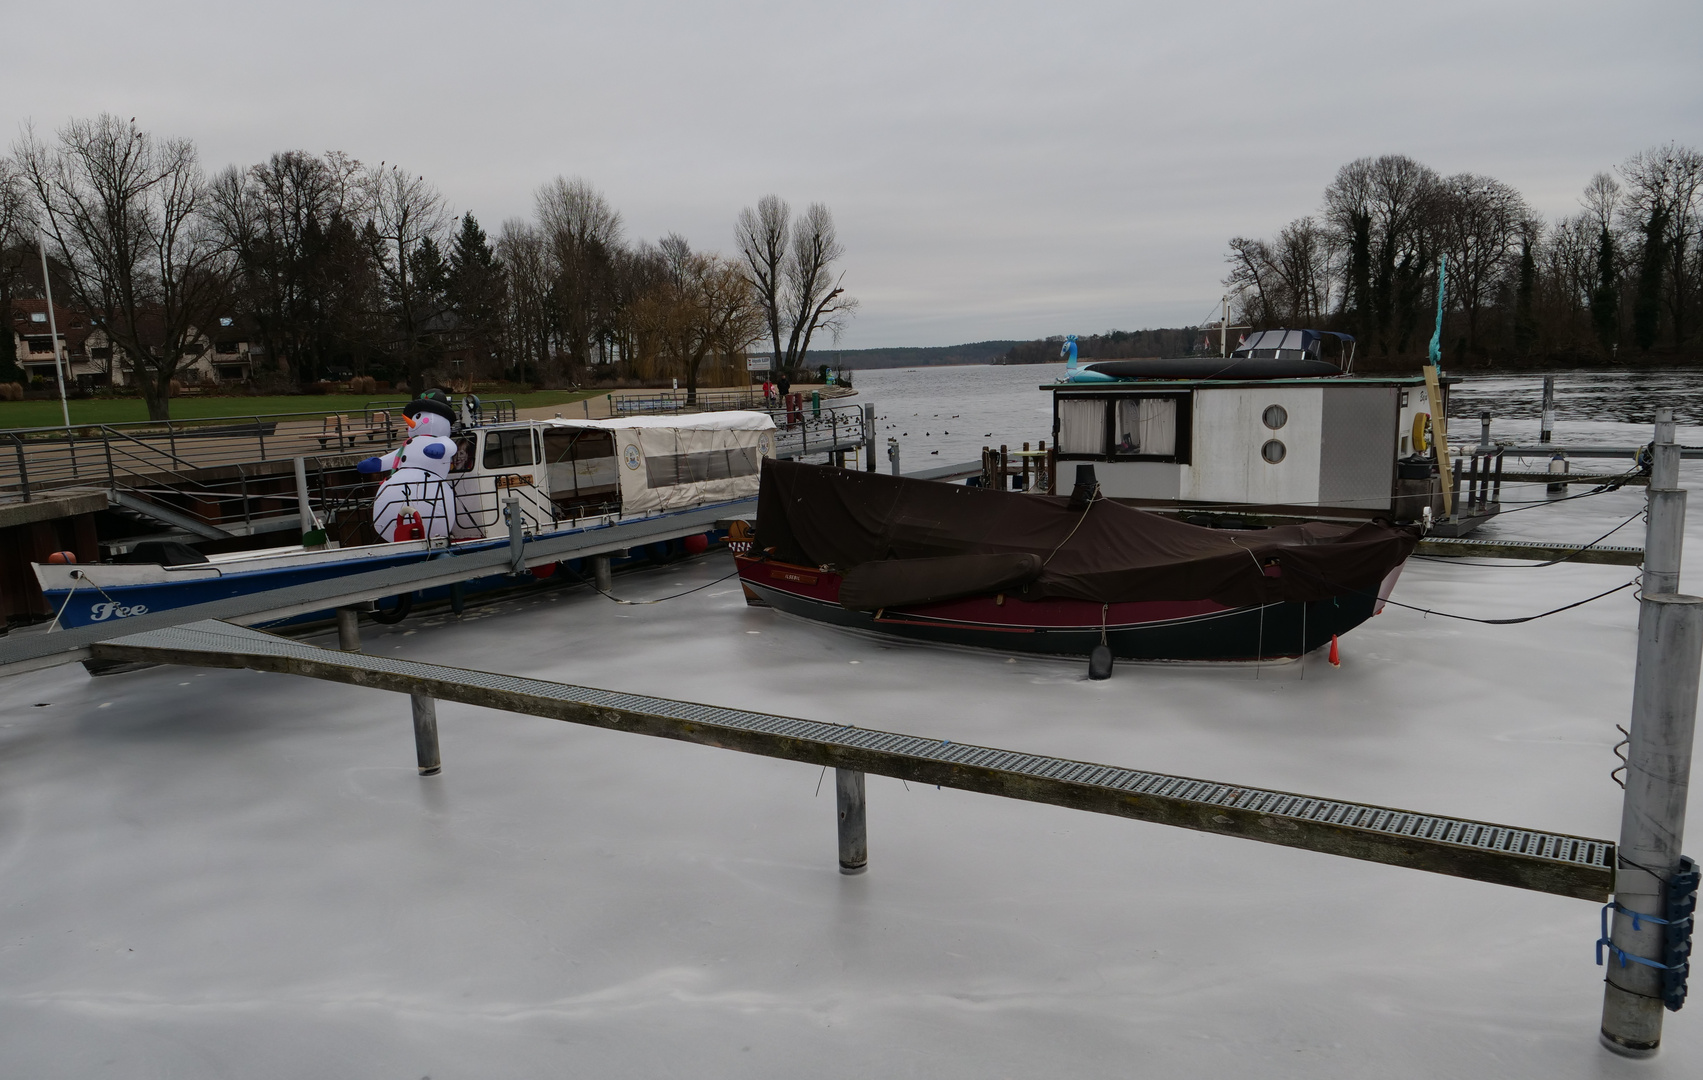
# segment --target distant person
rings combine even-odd
[[[775,394],[775,387],[766,374],[762,384],[762,393],[765,405],[772,406],[774,402]]]
[[[790,393],[791,385],[784,373],[778,377],[778,388],[779,396],[784,399]]]

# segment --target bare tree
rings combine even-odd
[[[289,150],[245,171],[232,167],[216,176],[211,187],[211,215],[238,259],[240,300],[260,339],[263,357],[286,363],[299,381],[317,376],[350,330],[333,300],[332,279],[347,277],[352,268],[333,265],[352,257],[364,263],[371,258],[354,245],[337,244],[335,233],[346,231],[345,222],[366,220],[359,161],[334,151],[322,157]]]
[[[8,158],[0,157],[0,319],[4,325],[0,332],[0,374],[9,377],[20,374],[16,364],[16,341],[12,326],[12,300],[30,277],[27,271],[33,246],[34,220],[28,185],[17,166]]]
[[[614,267],[622,242],[622,219],[603,195],[585,180],[559,177],[540,188],[535,195],[538,224],[554,262],[553,307],[561,353],[567,365],[569,378],[575,379],[592,361],[596,340],[612,328]]]
[[[1436,253],[1430,226],[1437,181],[1435,172],[1405,155],[1387,155],[1377,158],[1363,158],[1342,167],[1324,195],[1327,220],[1341,241],[1350,245],[1351,278],[1356,278],[1354,237],[1364,235],[1364,283],[1350,286],[1362,318],[1360,333],[1385,354],[1404,352],[1429,294],[1429,275]]]
[[[773,366],[778,370],[792,370],[804,365],[814,335],[822,330],[837,336],[859,305],[842,289],[843,274],[835,275],[834,267],[844,255],[830,211],[824,204],[813,203],[794,224],[788,205],[776,195],[761,198],[756,208],[742,209],[736,224],[736,237],[746,276],[760,306],[772,346]]]
[[[391,347],[406,368],[410,392],[417,395],[424,390],[424,336],[431,323],[443,313],[443,298],[420,280],[418,255],[424,250],[434,249],[447,230],[450,215],[440,193],[420,175],[411,176],[398,167],[381,165],[363,175],[361,185],[369,223],[368,235],[379,243],[374,254],[385,288],[389,320],[392,328]]]
[[[1449,257],[1448,268],[1450,300],[1464,311],[1467,317],[1467,350],[1477,352],[1480,315],[1515,268],[1511,265],[1533,214],[1520,194],[1512,187],[1494,179],[1463,172],[1440,182],[1436,195],[1436,216],[1440,244]]]
[[[503,353],[514,366],[514,377],[524,381],[530,374],[541,375],[553,359],[551,299],[555,270],[547,242],[539,230],[520,219],[510,219],[503,224],[495,246],[508,286],[505,297]]]
[[[740,265],[718,255],[692,252],[685,238],[671,232],[657,245],[665,272],[659,286],[644,300],[671,368],[684,374],[687,386],[687,402],[696,404],[701,365],[707,357],[739,355],[763,334],[764,313]]]
[[[1694,258],[1703,204],[1703,153],[1673,143],[1634,154],[1619,169],[1626,182],[1626,197],[1620,210],[1628,231],[1643,232],[1641,266],[1634,316],[1642,346],[1648,348],[1655,340],[1660,307],[1665,307],[1674,345],[1683,345],[1688,335],[1687,315],[1697,283]]]
[[[155,139],[130,122],[105,114],[92,121],[72,121],[59,131],[56,146],[49,147],[28,128],[14,151],[32,193],[44,232],[65,268],[73,303],[95,317],[135,378],[152,420],[168,417],[171,383],[186,358],[199,354],[204,330],[227,301],[231,269],[230,253],[207,217],[208,186],[191,142],[179,139]]]
[[[1254,325],[1282,324],[1292,326],[1319,324],[1328,312],[1334,272],[1332,245],[1326,233],[1310,215],[1293,221],[1281,231],[1275,244],[1241,237],[1231,239],[1229,260],[1234,268],[1223,282],[1240,296],[1240,314]]]

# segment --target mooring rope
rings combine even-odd
[[[1627,582],[1598,594],[1535,615],[1498,619],[1489,619],[1463,615],[1419,607],[1380,597],[1376,594],[1332,582],[1308,571],[1304,567],[1290,565],[1286,567],[1329,588],[1379,600],[1383,603],[1418,612],[1423,614],[1489,625],[1511,625],[1529,622],[1576,608],[1640,584],[1641,575]]]

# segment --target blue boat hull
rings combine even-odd
[[[448,558],[441,549],[428,554],[416,551],[232,573],[221,576],[123,585],[84,586],[73,590],[43,589],[43,594],[58,614],[58,625],[69,628],[115,622],[134,616],[189,607],[419,562],[427,558]],[[464,581],[459,587],[462,596],[537,586],[549,576],[542,573],[519,579],[500,573]],[[625,557],[611,557],[612,565],[661,561],[684,554],[683,542],[677,539],[635,547]],[[262,624],[269,626],[287,626],[324,621],[335,617],[332,608]],[[444,601],[452,598],[452,586],[439,586],[410,593],[415,603]],[[456,555],[507,547],[507,540],[492,540],[455,546]],[[572,559],[561,563],[575,579],[591,577],[588,560]],[[378,601],[379,608],[394,607],[397,597]],[[548,534],[553,537],[594,530],[584,529]]]

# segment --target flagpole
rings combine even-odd
[[[68,430],[70,426],[62,356],[57,329],[44,237],[38,231],[38,249],[40,253],[50,332],[53,347],[56,379],[62,408],[62,416],[64,425]]]

